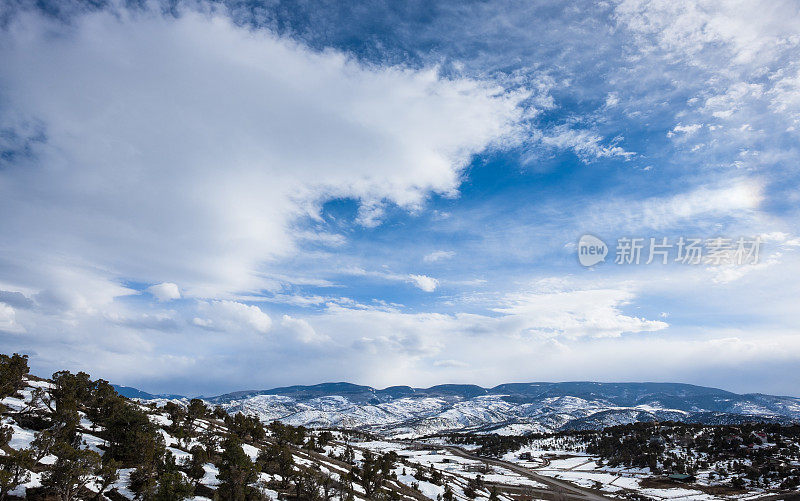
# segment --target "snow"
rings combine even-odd
[[[501,395],[484,395],[470,399],[432,398],[402,398],[374,404],[356,403],[343,396],[329,395],[300,402],[288,397],[272,395],[261,395],[226,404],[229,411],[258,411],[260,417],[278,415],[287,422],[301,424],[309,421],[315,425],[364,426],[390,437],[405,434],[412,436],[429,431],[470,428],[480,432],[516,433],[533,430],[543,431],[563,426],[575,419],[589,418],[604,422],[630,421],[632,413],[670,412],[679,415],[687,411],[663,408],[657,401],[630,407],[615,407],[602,399],[590,400],[568,396],[546,398],[520,405],[510,403]],[[648,468],[601,467],[598,458],[587,455],[581,439],[570,436],[550,436],[534,440],[528,445],[504,455],[503,459],[528,468],[536,473],[619,496],[634,491],[657,500],[708,501],[721,499],[686,485],[669,488],[641,488],[640,480],[651,476]],[[481,475],[490,483],[546,488],[544,484],[501,466],[493,465],[487,468],[484,462],[455,454],[442,437],[413,443],[385,439],[353,442],[356,461],[363,461],[364,448],[377,453],[395,452],[403,459],[395,471],[400,483],[410,486],[417,485],[423,494],[432,499],[444,493],[444,487],[412,477],[416,469],[433,467],[444,475],[444,480],[460,498],[467,481]],[[299,452],[293,456],[297,465],[317,468],[323,472],[340,475],[348,471],[339,466]],[[9,444],[13,449],[28,448],[35,437],[34,431],[21,428],[9,417],[2,422],[12,427],[13,434]],[[9,397],[2,402],[14,411],[29,407],[33,387],[46,387],[45,383],[37,382],[18,393],[23,398]],[[173,436],[160,429],[169,450],[180,463],[191,456]],[[101,453],[104,441],[95,434],[86,432],[80,435],[86,448]],[[218,470],[211,462],[204,465],[203,485],[218,486]],[[120,470],[120,479],[114,486],[122,495],[130,498],[134,495],[127,488],[131,470]],[[734,402],[730,404],[753,413],[770,411],[767,404]],[[148,408],[150,419],[161,427],[172,425],[169,417]],[[33,473],[29,483],[17,490],[24,497],[26,488],[40,486],[41,475]],[[249,444],[243,444],[244,453],[253,460],[257,459],[261,449]],[[342,454],[345,445],[340,442],[326,446],[326,453]],[[84,430],[97,429],[83,413],[80,422]],[[709,483],[708,470],[698,473],[698,483]],[[336,432],[337,441],[352,439],[352,435]],[[42,458],[41,464],[51,464],[57,459],[52,455]],[[198,429],[206,429],[213,425],[200,419]],[[530,453],[530,459],[523,460],[518,457],[523,452]],[[262,473],[261,480],[268,481],[277,479]],[[198,439],[191,439],[187,447],[199,444]],[[783,407],[790,408],[792,402],[782,402]],[[277,492],[267,491],[270,496],[277,498]],[[673,452],[685,454],[683,450],[676,448]],[[747,496],[758,494],[752,488]],[[474,450],[477,446],[462,446]]]
[[[207,463],[203,465],[205,472],[205,476],[201,479],[201,483],[210,486],[214,486],[219,485],[219,481],[217,477],[219,470],[211,463]]]
[[[244,452],[249,456],[251,460],[256,460],[260,452],[261,451],[257,448],[251,445],[247,444],[243,444],[242,447]]]
[[[288,424],[317,428],[344,428],[367,429],[394,438],[412,438],[445,431],[466,430],[507,435],[516,435],[534,432],[544,433],[562,429],[582,420],[580,426],[599,427],[633,422],[643,419],[687,419],[691,412],[710,411],[702,408],[680,409],[668,408],[656,400],[630,407],[620,406],[601,398],[592,400],[569,395],[543,398],[522,404],[511,403],[506,395],[492,394],[465,399],[460,397],[444,398],[417,396],[398,398],[378,403],[361,403],[353,401],[344,396],[334,394],[308,399],[298,399],[283,395],[257,395],[221,404],[230,413],[241,412],[257,416],[264,422],[280,420]],[[743,414],[800,416],[800,402],[780,397],[771,397],[758,404],[744,400],[726,404],[729,412]]]
[[[13,430],[13,434],[12,438],[9,442],[10,447],[17,450],[25,448],[29,448],[31,443],[34,439],[35,435],[33,431],[21,428],[15,424],[10,424]]]
[[[437,499],[437,497],[444,494],[444,487],[436,485],[432,483],[415,479],[412,475],[405,474],[407,475],[398,474],[398,480],[404,484],[410,486],[417,484],[420,491],[423,495],[431,499]]]
[[[82,436],[82,443],[84,443],[87,449],[91,450],[100,454],[104,451],[98,446],[104,445],[105,441],[93,435],[84,433]]]

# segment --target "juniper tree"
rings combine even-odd
[[[193,481],[195,486],[205,477],[205,470],[204,465],[209,461],[209,457],[205,449],[199,445],[195,445],[191,450],[191,455],[184,464],[188,477]]]
[[[187,410],[186,416],[188,425],[191,430],[196,420],[203,418],[207,415],[208,409],[202,400],[195,398],[190,400]]]
[[[0,399],[14,395],[23,388],[24,384],[23,377],[29,373],[28,360],[28,356],[15,353],[10,356],[4,354],[0,354]]]
[[[0,448],[4,447],[9,443],[13,436],[13,429],[9,426],[4,425],[0,425]]]
[[[218,477],[221,482],[218,491],[221,498],[227,501],[245,501],[253,490],[249,485],[258,479],[259,468],[244,451],[238,438],[232,435],[226,439],[223,445],[223,450],[220,460]]]
[[[131,472],[129,488],[136,494],[138,499],[153,500],[158,488],[158,476],[165,453],[165,446],[163,437],[159,434],[149,433],[149,430],[141,429],[128,437],[132,440],[130,447],[139,447],[135,455],[130,457],[137,466],[132,474]],[[123,450],[129,452],[127,447]]]
[[[113,459],[109,459],[104,457],[101,465],[97,472],[98,479],[96,483],[98,490],[94,500],[99,500],[103,498],[103,493],[116,482],[119,480],[119,472],[120,464]]]
[[[34,440],[30,443],[34,454],[34,459],[37,463],[51,452],[58,442],[57,436],[52,429],[46,429],[36,434]]]
[[[264,472],[273,475],[280,475],[282,487],[286,489],[289,479],[294,474],[294,458],[288,445],[283,445],[276,443],[272,443],[259,454],[258,460],[261,465]]]
[[[42,484],[45,488],[57,494],[62,501],[73,501],[78,498],[81,492],[99,468],[101,463],[101,458],[98,453],[90,450],[75,448],[65,443],[58,443],[54,450],[58,458],[48,471],[43,475]]]
[[[155,501],[180,501],[193,496],[194,491],[194,487],[184,476],[177,466],[173,455],[168,451],[165,456],[158,475],[158,487],[153,499]]]
[[[9,453],[0,457],[0,501],[5,500],[9,492],[30,480],[30,470],[34,464],[32,451],[25,449],[13,450]]]

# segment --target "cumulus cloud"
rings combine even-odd
[[[327,335],[319,335],[314,329],[306,320],[298,318],[294,318],[288,315],[283,315],[281,322],[281,326],[285,328],[294,336],[303,343],[319,343],[331,340]]]
[[[22,333],[26,331],[16,320],[16,313],[13,307],[6,304],[0,303],[0,332],[17,333]]]
[[[792,21],[800,12],[800,7],[790,0],[776,0],[767,8],[759,4],[734,0],[718,2],[683,0],[679,1],[659,0],[624,0],[615,5],[615,14],[618,21],[630,29],[649,38],[640,38],[640,43],[648,43],[691,63],[699,65],[708,64],[706,49],[720,47],[732,57],[734,64],[742,65],[761,62],[774,56],[796,36],[796,28]]]
[[[167,282],[157,284],[150,287],[146,290],[159,301],[168,301],[181,298],[180,290],[176,284]]]
[[[438,287],[439,283],[437,279],[424,275],[410,274],[408,278],[416,287],[426,292],[433,292]]]
[[[800,13],[797,2],[777,0],[767,7],[759,3],[733,0],[717,2],[690,0],[675,1],[623,0],[614,5],[614,17],[619,27],[632,34],[637,64],[621,71],[631,76],[636,73],[642,78],[671,78],[670,88],[688,97],[685,106],[674,106],[675,127],[670,134],[711,165],[737,169],[747,168],[781,176],[781,170],[770,164],[783,164],[787,159],[783,134],[797,134],[798,117],[797,56],[800,44],[793,21]],[[656,107],[660,104],[655,99],[671,99],[650,87],[644,99]],[[757,153],[736,158],[743,150],[753,148]],[[704,123],[704,134],[696,134],[695,126]],[[673,71],[681,72],[678,79]]]
[[[692,124],[688,125],[678,124],[668,133],[668,137],[674,137],[676,134],[681,133],[687,135],[692,135],[702,128],[702,124]]]
[[[230,300],[215,300],[213,301],[203,301],[198,304],[198,311],[201,315],[193,319],[194,325],[205,328],[229,332],[240,332],[250,330],[263,334],[269,332],[272,326],[272,319],[258,307]]]
[[[633,299],[634,293],[624,289],[589,289],[540,292],[539,291],[516,293],[505,297],[503,302],[507,304],[494,310],[522,322],[522,330],[546,337],[561,336],[572,338],[588,336],[593,337],[617,337],[626,332],[652,332],[667,328],[668,324],[662,321],[645,319],[624,314],[620,309]]]
[[[522,339],[564,339],[618,337],[624,333],[643,333],[660,331],[668,327],[666,322],[627,315],[622,310],[636,298],[637,293],[629,287],[600,287],[557,280],[540,280],[533,288],[508,294],[496,299],[496,306],[484,314],[470,313],[443,314],[435,313],[410,313],[402,311],[357,308],[343,304],[329,304],[325,312],[314,317],[314,322],[320,332],[342,340],[342,333],[371,333],[367,338],[358,338],[359,345],[393,344],[415,354],[420,351],[430,354],[437,353],[444,346],[454,348],[452,342],[460,336],[468,336],[476,342],[478,337]]]
[[[309,46],[253,25],[243,28],[210,6],[166,16],[145,8],[136,12],[75,9],[68,25],[29,11],[10,16],[0,31],[0,213],[14,216],[1,218],[0,289],[20,292],[0,293],[0,331],[27,333],[3,338],[6,348],[38,353],[40,375],[64,368],[98,371],[95,375],[133,384],[142,378],[158,382],[161,391],[208,391],[343,379],[379,384],[436,384],[445,376],[487,384],[534,377],[551,379],[680,378],[707,385],[723,381],[724,370],[751,371],[730,379],[759,391],[794,391],[799,381],[772,367],[797,366],[796,306],[786,294],[797,274],[796,218],[773,210],[780,203],[797,210],[795,137],[800,121],[795,2],[778,0],[767,7],[736,2],[622,0],[570,9],[497,2],[445,7],[421,25],[402,18],[388,36],[370,36],[356,57],[329,46],[364,25],[358,20],[323,29],[292,25],[285,32],[310,39]],[[614,237],[646,229],[738,235],[773,232],[771,262],[744,270],[670,270],[600,268],[583,284],[557,279],[526,288],[527,273],[579,273],[572,250],[563,245],[585,229]],[[465,171],[473,154],[517,143],[520,133],[528,136],[521,149],[543,164],[568,165],[570,189],[523,184],[534,203],[516,209],[509,197],[485,197],[494,210],[479,214],[492,156]],[[441,264],[453,251],[461,258],[435,273],[453,294],[445,298],[413,292],[437,290],[437,278],[409,274],[408,259]],[[162,304],[153,304],[137,284],[181,284],[161,294]],[[471,172],[479,197],[462,202],[452,198]],[[394,228],[377,228],[391,216],[413,241],[392,240]],[[732,311],[746,326],[732,330],[714,324]],[[775,376],[757,388],[750,366]],[[328,201],[343,199],[348,210],[328,214]],[[309,15],[287,16],[326,21],[327,10]],[[435,197],[436,212],[425,212],[427,198]],[[476,293],[473,276],[489,279]],[[513,167],[514,149],[501,155]]]
[[[26,256],[28,263],[47,263],[55,255],[65,256],[59,267],[87,261],[110,275],[154,282],[166,275],[175,277],[186,294],[204,296],[257,287],[263,281],[254,270],[265,258],[288,254],[296,242],[287,227],[294,218],[316,214],[320,202],[335,196],[361,200],[363,225],[377,224],[382,203],[417,208],[433,192],[451,195],[457,191],[461,171],[472,154],[514,136],[521,96],[477,80],[441,78],[437,70],[363,66],[337,51],[316,52],[267,31],[239,27],[224,15],[183,9],[176,18],[147,10],[114,12],[100,11],[78,15],[68,26],[32,13],[18,14],[0,34],[0,77],[6,109],[1,119],[4,130],[25,132],[26,124],[36,123],[43,134],[22,164],[1,171],[0,212],[16,216],[0,220],[0,232],[16,236],[6,256]],[[39,235],[48,235],[47,256],[35,245]],[[29,275],[25,287],[45,287]]]

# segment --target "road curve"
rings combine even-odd
[[[451,446],[443,446],[443,448],[455,455],[468,459],[479,461],[506,469],[546,485],[555,490],[563,492],[567,497],[584,501],[608,501],[612,498],[602,496],[592,491],[578,487],[570,483],[539,474],[535,473],[529,469],[504,460],[483,457],[474,455],[459,447]]]

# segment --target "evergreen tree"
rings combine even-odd
[[[360,484],[364,490],[365,494],[368,499],[372,498],[374,494],[378,492],[383,482],[383,477],[381,469],[381,464],[371,452],[365,451],[359,475]]]
[[[180,501],[193,496],[194,492],[194,487],[184,476],[177,466],[173,455],[168,451],[159,470],[158,481],[158,488],[153,499],[156,501]]]
[[[119,471],[120,464],[116,461],[112,459],[108,459],[104,457],[102,464],[96,473],[98,477],[97,483],[98,491],[95,497],[95,501],[102,499],[103,493],[112,485],[119,480]]]
[[[51,452],[58,442],[57,437],[51,429],[46,429],[36,434],[34,440],[30,443],[34,454],[34,459],[37,463]]]
[[[195,445],[191,450],[191,456],[184,465],[186,469],[188,477],[193,481],[195,486],[205,477],[205,470],[204,465],[210,460],[206,451],[201,445]]]
[[[449,485],[446,485],[444,493],[442,497],[442,501],[454,501],[455,499],[454,493]]]
[[[0,457],[0,501],[5,500],[9,492],[30,480],[30,470],[34,464],[32,451],[25,449],[13,450],[9,453]]]
[[[232,435],[223,443],[223,452],[220,460],[218,477],[221,483],[218,489],[219,496],[226,501],[246,501],[254,490],[249,486],[258,479],[259,468],[244,451],[238,438]]]
[[[0,425],[0,448],[4,447],[9,443],[13,436],[13,429],[9,426],[4,425]]]
[[[292,453],[288,445],[281,445],[277,443],[272,443],[260,453],[258,460],[261,465],[264,472],[273,475],[280,475],[282,487],[286,489],[289,479],[294,474],[294,461]]]
[[[138,444],[141,448],[136,451],[135,462],[137,466],[131,475],[129,488],[136,494],[138,499],[148,501],[154,499],[158,488],[158,478],[165,453],[165,446],[163,438],[160,434],[145,433],[141,432],[129,436],[134,441],[130,444],[122,443],[127,447],[133,447]]]
[[[15,353],[11,356],[0,354],[0,399],[14,395],[24,387],[23,377],[29,373],[28,360],[28,356]]]
[[[203,418],[208,414],[208,409],[203,401],[199,399],[195,398],[191,399],[187,408],[187,419],[188,425],[190,429],[193,427],[195,420]]]
[[[43,476],[42,485],[57,494],[62,501],[71,501],[76,500],[95,472],[99,470],[101,459],[99,454],[90,450],[75,448],[65,443],[58,443],[54,449],[57,459],[50,469]]]

